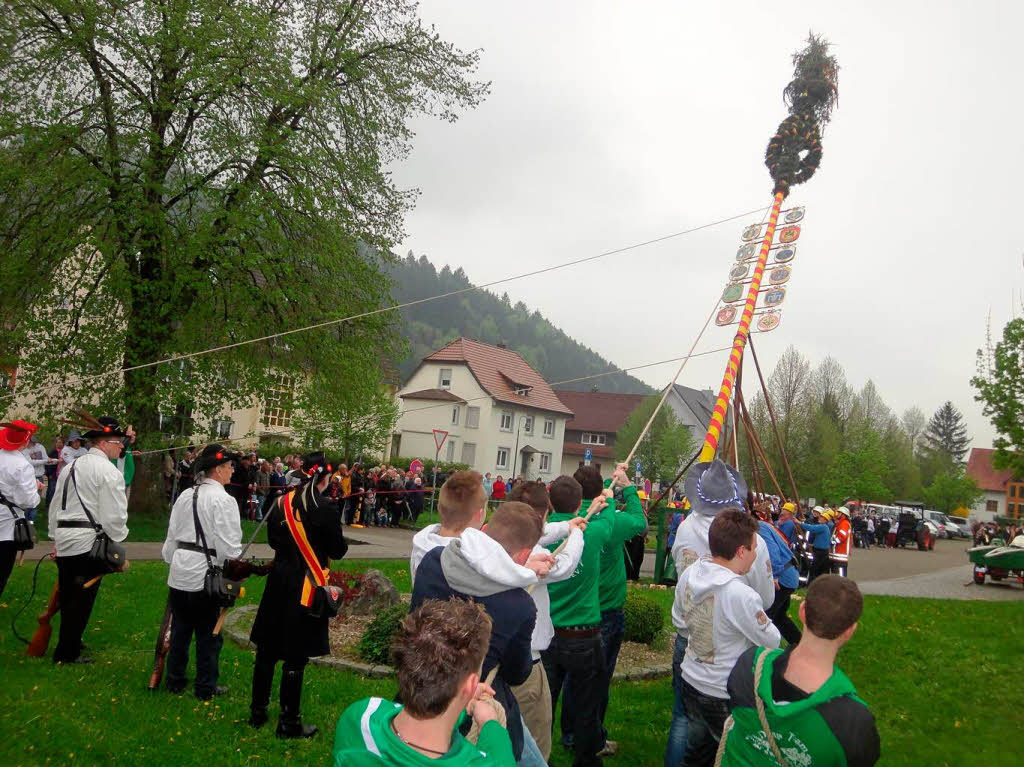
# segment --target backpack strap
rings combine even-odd
[[[80,458],[76,458],[70,463],[69,477],[77,495],[81,506],[87,517],[89,522],[97,533],[103,532],[102,526],[98,524],[90,511],[84,502],[77,487],[75,472],[75,465]],[[68,484],[66,480],[62,498],[62,511],[66,511],[67,505]]]

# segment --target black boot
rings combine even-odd
[[[276,735],[281,738],[311,738],[319,731],[316,726],[302,724],[300,716],[300,706],[303,674],[303,670],[283,670],[280,688],[280,697],[281,709],[276,730]]]
[[[255,728],[261,728],[268,720],[267,710],[269,703],[275,665],[273,662],[269,663],[261,662],[261,658],[257,655],[257,660],[253,670],[252,695],[250,707],[251,713],[248,723]]]

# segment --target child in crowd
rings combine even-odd
[[[822,575],[809,586],[798,611],[805,630],[798,644],[783,651],[750,648],[740,656],[727,681],[733,724],[725,737],[722,767],[741,767],[771,763],[763,744],[783,744],[787,754],[799,754],[799,764],[812,764],[816,767],[872,767],[880,758],[880,741],[874,718],[846,675],[834,664],[839,651],[852,637],[863,609],[863,600],[856,583],[836,575]],[[757,714],[758,697],[765,711],[765,723]],[[772,680],[769,688],[758,682],[765,678]]]
[[[583,532],[588,524],[581,516],[557,523],[547,521],[550,504],[548,490],[541,481],[518,483],[507,496],[508,501],[523,502],[532,508],[543,528],[541,537],[534,549],[534,556],[548,553],[544,547],[568,538],[564,550],[555,557],[547,577],[538,583],[531,593],[537,610],[536,624],[531,640],[533,669],[526,682],[512,688],[520,707],[524,722],[534,737],[543,758],[548,760],[551,750],[552,713],[550,689],[540,654],[549,648],[554,632],[550,611],[550,600],[547,584],[563,581],[572,576],[582,556],[584,545]]]
[[[699,559],[682,574],[677,589],[677,599],[690,635],[681,669],[682,694],[689,722],[688,744],[684,763],[690,767],[710,767],[713,763],[724,725],[729,714],[727,684],[730,673],[738,658],[750,647],[778,648],[781,635],[766,614],[762,599],[742,578],[755,563],[759,524],[755,518],[737,509],[729,509],[717,514],[709,529],[709,546],[712,559]]]
[[[437,758],[454,767],[511,767],[515,765],[509,736],[497,719],[497,712],[488,699],[494,692],[481,681],[482,665],[490,640],[491,620],[479,604],[455,599],[448,601],[427,601],[405,618],[392,643],[391,654],[398,680],[400,704],[378,698],[367,698],[350,705],[340,717],[336,728],[333,755],[334,767],[368,767],[378,765],[427,765]],[[476,745],[466,740],[457,727],[467,713],[480,728]]]

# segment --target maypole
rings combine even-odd
[[[736,378],[750,331],[750,326],[758,301],[762,280],[773,241],[782,204],[788,195],[791,186],[808,180],[815,172],[821,160],[821,126],[827,122],[838,99],[837,79],[838,67],[836,59],[828,54],[828,42],[812,34],[806,48],[794,55],[794,77],[784,90],[784,100],[789,107],[790,115],[783,121],[770,141],[766,152],[765,161],[774,182],[773,202],[731,352],[712,414],[699,460],[705,463],[715,457]]]

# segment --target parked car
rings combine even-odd
[[[969,540],[972,536],[971,528],[971,524],[969,520],[963,517],[953,516],[947,516],[958,527],[958,537],[964,538]]]
[[[944,513],[932,510],[923,510],[923,517],[938,529],[938,538],[954,538],[959,532],[957,525],[950,520]]]

